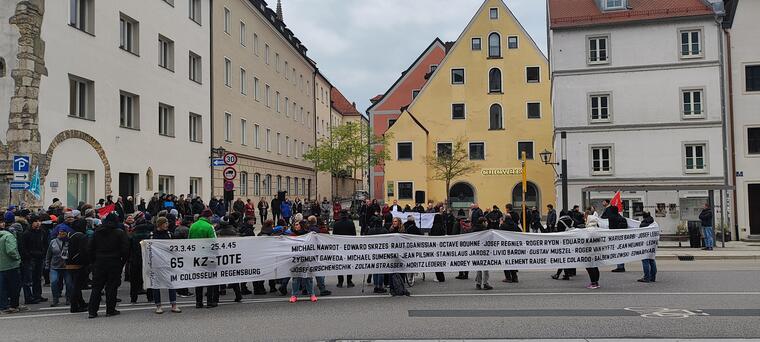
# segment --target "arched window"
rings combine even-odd
[[[500,69],[494,68],[489,71],[489,92],[494,93],[502,93],[502,75]]]
[[[4,58],[0,57],[0,77],[4,77],[6,74],[6,69],[5,62]]]
[[[272,194],[272,175],[268,174],[265,177],[265,181],[264,185],[265,193],[266,195],[271,196]]]
[[[499,130],[504,129],[503,122],[503,116],[502,107],[498,104],[493,104],[490,108],[490,113],[489,117],[490,117],[490,130]]]
[[[259,173],[255,173],[253,182],[254,184],[254,196],[260,196],[261,194],[261,176]]]
[[[247,188],[248,184],[248,173],[246,172],[241,172],[240,174],[240,178],[239,183],[240,181],[239,188],[240,188],[239,193],[240,196],[247,196],[248,194]]]
[[[540,208],[538,188],[535,184],[531,182],[527,182],[526,195],[526,207],[529,209],[534,208]],[[515,209],[518,209],[522,207],[522,183],[518,183],[513,189],[512,194],[512,204]]]
[[[282,176],[278,175],[276,178],[276,188],[278,192],[283,190],[282,185]]]
[[[286,178],[286,185],[284,190],[288,193],[286,194],[291,194],[291,178],[292,177],[288,176]]]
[[[449,200],[451,204],[452,208],[468,208],[471,204],[475,202],[475,195],[473,187],[467,183],[460,182],[455,184],[450,188],[449,193]]]
[[[489,44],[489,57],[501,57],[500,36],[498,33],[491,33],[488,40]]]

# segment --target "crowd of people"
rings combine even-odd
[[[367,200],[353,214],[324,198],[321,202],[277,197],[269,201],[262,198],[256,203],[239,198],[231,203],[213,197],[206,205],[198,196],[154,195],[149,201],[109,196],[94,205],[81,203],[75,208],[67,208],[57,199],[45,210],[31,210],[22,206],[5,208],[0,226],[0,311],[9,314],[27,310],[27,305],[49,302],[51,307],[67,305],[72,313],[88,312],[90,318],[98,317],[100,302],[105,294],[106,316],[118,315],[117,304],[121,299],[116,295],[123,279],[129,282],[129,301],[136,304],[142,295],[156,306],[155,313],[163,313],[161,290],[143,287],[141,241],[148,239],[196,239],[261,236],[298,236],[313,233],[352,236],[361,235],[402,234],[425,235],[411,214],[404,220],[392,213],[435,213],[432,227],[427,233],[431,236],[456,235],[495,229],[514,232],[556,232],[597,227],[599,218],[609,219],[611,229],[626,229],[629,225],[614,206],[605,201],[602,216],[592,206],[582,212],[578,207],[558,213],[548,204],[545,225],[536,207],[526,212],[525,230],[520,211],[508,203],[503,211],[497,206],[484,210],[474,203],[467,211],[460,209],[455,213],[442,203],[401,207],[396,201],[389,205]],[[195,296],[197,308],[215,308],[228,289],[234,293],[234,301],[240,302],[244,295],[264,295],[272,293],[290,297],[290,302],[295,302],[304,294],[314,303],[318,296],[330,296],[325,277],[316,276],[316,289],[313,279],[296,277],[252,282],[249,290],[247,283],[209,286],[167,291],[171,312],[180,313],[176,298]],[[366,280],[378,294],[408,295],[404,285],[413,286],[415,274],[372,274]],[[657,269],[654,258],[642,261],[644,274],[639,282],[656,282]],[[489,271],[475,271],[476,290],[492,290]],[[586,268],[590,279],[589,289],[599,289],[599,268]],[[550,278],[567,280],[576,275],[576,269],[560,269]],[[352,275],[337,276],[337,288],[355,286]],[[518,270],[504,270],[504,283],[519,283]],[[52,299],[41,296],[43,285],[51,287]],[[649,214],[645,212],[642,228],[655,222]],[[444,272],[437,272],[434,281],[446,282]],[[469,279],[469,272],[459,272],[455,279]],[[85,301],[82,290],[91,289],[89,300]],[[613,272],[625,272],[624,265],[619,265]],[[359,231],[353,222],[358,215]],[[19,305],[22,292],[25,305]]]

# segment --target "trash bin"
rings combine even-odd
[[[687,221],[687,225],[689,237],[690,248],[702,248],[701,229],[701,221]]]

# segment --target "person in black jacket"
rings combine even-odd
[[[618,207],[609,205],[606,210],[605,208],[605,213],[609,213],[608,218],[609,229],[627,229],[628,225],[627,220],[618,213]],[[616,268],[611,271],[613,272],[620,273],[625,271],[625,264],[618,264]]]
[[[87,253],[88,247],[88,239],[86,233],[87,225],[87,221],[81,218],[79,218],[71,224],[74,231],[69,237],[69,245],[67,265],[73,282],[72,287],[72,293],[70,296],[70,312],[75,313],[87,311],[87,303],[83,300],[82,291],[87,285],[89,270],[88,266],[89,262]]]
[[[270,206],[274,222],[278,222],[281,214],[281,202],[276,196],[271,200],[271,204]]]
[[[144,215],[138,215],[135,224],[135,228],[129,240],[129,255],[128,255],[130,275],[130,296],[132,304],[136,304],[140,294],[145,294],[149,302],[152,301],[153,291],[147,291],[143,288],[142,265],[142,253],[140,243],[142,240],[149,239],[151,234],[155,230],[155,226],[146,219]]]
[[[642,265],[644,276],[636,281],[644,283],[656,282],[656,277],[657,271],[656,262],[654,258],[642,259]],[[639,226],[641,228],[648,227],[655,223],[653,218],[649,212],[643,212],[643,218]]]
[[[713,228],[713,211],[709,204],[705,203],[702,211],[700,212],[699,217],[703,232],[704,242],[705,247],[702,249],[705,250],[712,251],[714,247],[714,238],[715,236]]]
[[[446,233],[446,228],[444,222],[444,216],[439,213],[434,216],[432,227],[429,236],[445,236],[447,232]],[[443,272],[435,272],[436,277],[435,281],[440,282],[445,282],[445,276]]]
[[[348,236],[356,236],[356,227],[354,223],[350,218],[348,213],[345,209],[340,211],[340,216],[337,222],[335,222],[333,229],[333,235]],[[346,282],[346,286],[350,288],[355,286],[352,280],[352,275],[348,274],[350,275],[345,276]],[[338,280],[337,287],[342,288],[344,281],[344,275],[337,275]]]
[[[498,206],[494,205],[492,211],[486,214],[488,229],[497,229],[503,216],[502,212],[499,210]]]
[[[41,217],[34,215],[29,218],[30,229],[24,232],[21,238],[20,247],[23,275],[23,281],[25,300],[25,305],[37,304],[41,302],[45,302],[49,299],[42,297],[42,289],[41,280],[43,273],[43,267],[48,245],[48,241],[47,232],[41,229]]]
[[[511,214],[507,213],[503,219],[501,224],[498,229],[504,231],[516,232],[518,233],[523,231],[514,223],[511,217]],[[517,270],[504,270],[505,279],[502,281],[508,283],[518,283],[519,281]]]
[[[112,316],[120,314],[116,309],[117,290],[120,284],[120,278],[121,270],[127,259],[129,248],[129,240],[124,230],[120,229],[118,214],[112,213],[105,218],[102,226],[94,234],[88,249],[88,253],[95,268],[94,273],[93,285],[89,303],[89,318],[97,318],[101,299],[101,293],[105,288],[106,300],[106,316]]]
[[[547,231],[550,232],[556,232],[557,218],[557,213],[552,204],[548,204],[547,207],[547,220],[546,218],[547,226]]]

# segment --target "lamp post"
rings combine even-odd
[[[562,144],[562,158],[561,163],[557,162],[552,162],[552,152],[545,150],[539,154],[543,163],[547,165],[551,165],[556,175],[561,178],[562,196],[562,200],[563,210],[568,210],[568,193],[567,164],[565,143],[566,141],[566,132],[561,132]],[[561,173],[558,173],[556,169],[556,165],[561,165]]]

